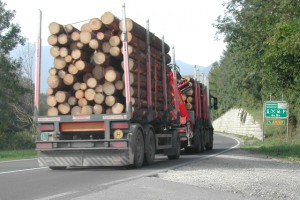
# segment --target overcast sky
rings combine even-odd
[[[222,40],[216,41],[215,36],[216,29],[212,25],[219,15],[223,15],[224,9],[222,5],[224,0],[148,0],[86,0],[82,1],[74,0],[73,1],[59,0],[1,0],[7,4],[6,9],[16,10],[15,22],[19,23],[22,29],[22,34],[31,42],[35,42],[37,37],[38,23],[38,10],[42,10],[42,41],[43,45],[47,45],[47,37],[49,36],[48,25],[52,22],[57,22],[64,25],[90,19],[96,17],[100,18],[104,12],[109,11],[118,17],[122,19],[122,6],[124,2],[126,6],[126,15],[141,25],[145,27],[147,18],[150,22],[150,31],[154,33],[161,38],[164,34],[165,42],[171,47],[175,46],[176,59],[192,65],[207,66],[211,65],[213,62],[218,61],[225,47],[225,45]]]

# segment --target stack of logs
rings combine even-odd
[[[123,22],[110,12],[106,12],[99,18],[94,18],[85,23],[81,26],[80,30],[70,24],[64,25],[55,22],[49,23],[49,30],[51,34],[48,38],[48,42],[51,46],[50,54],[54,57],[53,67],[49,71],[47,96],[48,112],[48,116],[65,115],[69,114],[74,115],[103,114],[120,113],[125,112],[125,97],[123,69],[122,40]],[[147,111],[147,82],[146,57],[147,53],[146,36],[146,29],[127,17],[126,21],[128,48],[130,76],[129,77],[132,107],[136,117],[142,117],[146,115]],[[151,68],[152,74],[151,80],[152,84],[152,103],[155,110],[159,111],[163,111],[163,102],[160,100],[164,98],[162,86],[162,65],[163,61],[162,52],[162,43],[164,46],[167,64],[172,60],[168,54],[170,47],[151,32],[150,33]]]
[[[185,103],[186,108],[189,110],[193,110],[195,108],[194,101],[194,89],[193,91],[195,81],[194,80],[194,79],[188,76],[187,76],[185,77],[184,77],[179,80],[178,87],[180,90],[182,97],[182,98]]]

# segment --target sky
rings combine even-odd
[[[164,36],[165,41],[171,48],[174,47],[176,60],[180,60],[188,64],[202,66],[206,67],[219,60],[226,46],[222,39],[216,40],[215,37],[216,30],[212,25],[216,20],[219,15],[223,15],[224,11],[222,4],[225,0],[150,0],[146,1],[138,0],[86,0],[82,1],[74,0],[70,1],[62,0],[1,0],[7,4],[5,10],[15,10],[16,14],[14,22],[20,24],[22,31],[22,35],[26,37],[28,41],[33,43],[37,41],[38,25],[38,14],[40,9],[42,13],[42,44],[47,46],[47,39],[50,34],[47,26],[52,22],[57,22],[63,25],[82,21],[97,17],[100,18],[104,12],[109,11],[119,18],[122,19],[122,6],[125,2],[126,12],[126,17],[130,18],[146,28],[146,22],[149,18],[149,25],[150,31],[160,38]],[[73,24],[79,29],[81,24]]]

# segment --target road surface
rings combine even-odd
[[[192,163],[196,161],[208,159],[221,154],[239,145],[238,141],[234,139],[215,134],[214,146],[214,150],[205,152],[201,154],[182,154],[179,160],[168,160],[166,156],[160,155],[156,155],[156,160],[154,164],[150,166],[145,166],[140,169],[129,169],[125,167],[109,167],[87,168],[73,168],[59,171],[46,168],[39,168],[36,159],[14,161],[0,162],[0,200],[16,200],[20,199],[24,200],[43,199],[89,199],[87,198],[93,199],[93,196],[87,196],[101,190],[114,186],[125,184],[129,182],[133,185],[133,180],[139,181],[140,178],[145,177],[155,177],[156,174],[160,173]],[[109,199],[110,194],[106,194],[107,199]],[[153,196],[149,196],[149,199],[155,198]],[[176,186],[170,190],[176,190]],[[194,191],[199,193],[199,189]],[[110,198],[114,200],[114,195]],[[160,183],[153,183],[159,185]],[[219,195],[225,195],[221,193]]]

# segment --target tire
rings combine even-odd
[[[198,133],[199,135],[197,142],[197,147],[195,149],[195,153],[200,154],[198,153],[202,153],[204,150],[204,141],[203,132],[200,131],[200,128]]]
[[[146,134],[145,146],[146,144],[145,149],[146,149],[145,156],[145,160],[144,160],[146,165],[150,165],[154,163],[155,157],[156,147],[154,134],[153,129],[150,128],[148,131],[147,136]]]
[[[135,168],[139,168],[142,167],[144,160],[144,138],[141,130],[139,128],[136,133],[135,140],[135,144],[134,161],[133,165]]]
[[[177,136],[175,146],[174,152],[175,151],[173,155],[168,155],[168,159],[171,160],[179,159],[181,151],[181,144],[179,135],[176,133],[176,138]]]
[[[206,150],[212,150],[213,148],[213,135],[212,131],[208,134],[210,134],[210,139],[209,143],[205,145]]]
[[[64,170],[68,167],[64,166],[50,166],[49,168],[52,170]]]

